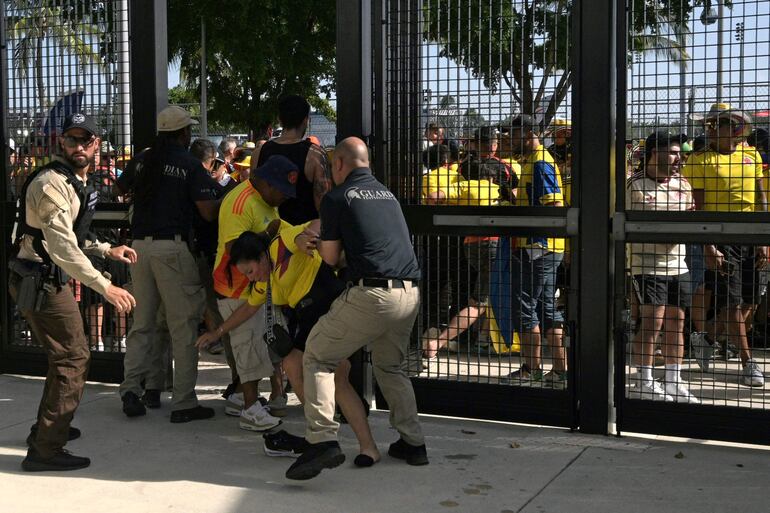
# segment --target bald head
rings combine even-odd
[[[360,139],[356,137],[348,137],[340,142],[335,148],[333,156],[332,176],[335,183],[340,184],[345,180],[352,170],[359,168],[369,168],[369,153],[366,144]]]

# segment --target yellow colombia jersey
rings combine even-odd
[[[274,239],[270,246],[270,257],[273,264],[271,275],[271,289],[273,305],[287,305],[294,308],[299,301],[309,293],[322,262],[320,255],[315,250],[312,257],[299,250],[295,243],[295,238],[306,228],[307,224],[295,226],[283,224],[279,236]],[[252,287],[247,302],[252,306],[262,305],[266,300],[266,288],[264,283],[257,283]]]
[[[521,173],[517,191],[516,206],[542,206],[556,202],[564,203],[563,189],[559,169],[553,158],[541,144],[534,152],[521,161]],[[565,249],[565,240],[560,238],[553,238],[533,236],[526,238],[521,238],[517,240],[518,247],[546,249],[558,253],[563,253]]]
[[[746,157],[750,158],[754,164],[757,178],[765,176],[764,175],[763,165],[764,163],[760,154],[755,147],[748,145],[739,147]]]
[[[219,210],[218,231],[219,229],[217,252],[213,274],[214,288],[219,294],[229,298],[247,298],[249,294],[248,279],[234,267],[231,267],[232,283],[228,282],[227,268],[229,264],[229,255],[226,250],[226,244],[236,239],[245,231],[260,232],[264,231],[272,220],[279,218],[278,209],[267,204],[248,180],[234,187],[223,199]]]
[[[755,161],[740,148],[729,155],[719,153],[713,150],[708,150],[691,155],[682,170],[682,174],[690,183],[693,190],[704,190],[704,203],[701,210],[710,211],[737,211],[750,212],[755,210],[756,188],[756,181],[762,178],[762,174],[758,175]]]
[[[499,186],[489,180],[467,180],[457,171],[457,167],[453,165],[449,168],[443,167],[432,170],[423,177],[422,186],[422,194],[423,198],[438,191],[443,192],[445,205],[483,206],[499,205]]]

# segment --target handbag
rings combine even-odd
[[[265,309],[265,319],[266,331],[263,336],[264,341],[273,352],[282,358],[286,357],[294,347],[292,338],[285,327],[274,321],[274,315],[270,280],[268,280],[267,287]]]

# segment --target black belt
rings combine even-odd
[[[405,283],[415,287],[415,282],[411,280],[377,278],[363,278],[358,281],[359,286],[371,287],[390,288],[406,288]]]

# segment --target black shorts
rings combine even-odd
[[[726,246],[717,246],[717,250],[723,253],[725,261],[723,268],[719,271],[707,270],[705,277],[705,288],[711,292],[714,301],[713,306],[716,311],[724,307],[739,306],[744,304],[753,305],[759,304],[762,296],[767,288],[768,278],[768,271],[758,271],[755,266],[755,254],[756,248],[751,246],[724,245]]]
[[[685,275],[677,276],[672,276],[646,274],[642,275],[633,275],[633,283],[635,292],[640,305],[667,306],[674,306],[685,308],[690,305],[690,296],[688,293],[687,285],[681,278]]]
[[[326,264],[322,263],[308,294],[301,299],[288,317],[289,332],[293,334],[294,348],[304,352],[306,343],[310,332],[319,319],[329,311],[333,302],[346,289],[346,284],[337,277],[331,267]]]

